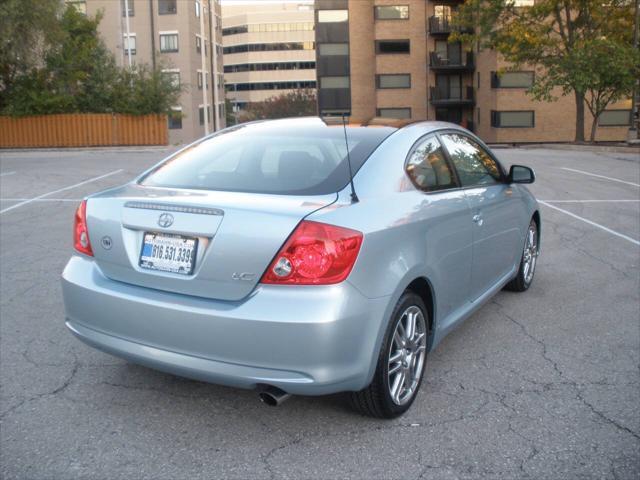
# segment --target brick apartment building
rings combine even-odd
[[[525,92],[534,80],[534,70],[500,73],[508,65],[492,50],[467,49],[461,44],[448,42],[451,14],[462,0],[315,0],[315,31],[319,114],[350,112],[353,120],[366,120],[376,116],[399,118],[442,120],[461,124],[474,131],[487,142],[498,143],[521,142],[558,142],[573,141],[575,133],[575,102],[573,96],[565,96],[554,102],[535,102]],[[624,101],[612,106],[601,115],[596,141],[625,140],[629,126],[631,101]],[[585,121],[585,137],[589,136],[592,118],[587,110]],[[534,0],[516,0],[525,5],[532,4]]]
[[[314,10],[312,1],[303,0],[295,3],[256,1],[249,4],[222,4],[224,69],[227,95],[236,111],[244,109],[248,103],[256,102],[300,88],[316,89],[315,57]]]
[[[174,109],[180,115],[168,116],[169,143],[186,143],[205,135],[205,111],[210,132],[225,127],[223,67],[221,37],[222,33],[221,10],[219,0],[128,0],[128,16],[125,7],[125,0],[66,0],[83,12],[93,17],[101,10],[103,15],[99,30],[107,47],[113,52],[119,65],[138,64],[146,63],[151,66],[165,66],[164,72],[185,88],[179,103]],[[204,47],[204,63],[201,55]]]

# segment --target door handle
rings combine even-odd
[[[482,215],[478,214],[477,214],[472,217],[473,222],[477,224],[478,226],[482,226],[483,222]]]

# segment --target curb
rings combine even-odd
[[[566,144],[520,144],[515,146],[515,148],[528,149],[550,149],[570,151],[585,151],[599,153],[609,152],[610,153],[633,153],[640,154],[640,144],[636,145],[588,145]],[[496,148],[505,148],[508,146],[502,145]]]

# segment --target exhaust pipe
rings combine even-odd
[[[272,386],[267,386],[259,392],[259,399],[266,405],[274,407],[278,406],[288,399],[291,395],[284,391],[276,387]]]

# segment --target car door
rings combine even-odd
[[[454,170],[447,158],[437,137],[432,134],[420,139],[411,150],[406,163],[406,171],[413,184],[423,196],[416,218],[420,225],[421,239],[424,243],[427,264],[431,270],[429,276],[437,292],[437,304],[438,318],[442,326],[446,326],[454,312],[468,302],[471,274],[473,231],[473,226],[469,220],[470,216],[469,206],[464,193],[459,187]]]
[[[477,299],[512,272],[521,240],[521,233],[519,229],[518,210],[512,198],[513,194],[512,187],[505,182],[505,174],[495,159],[477,142],[464,133],[442,133],[440,137],[454,166],[470,208],[471,216],[470,220],[473,224],[473,255],[470,293],[473,300]]]

